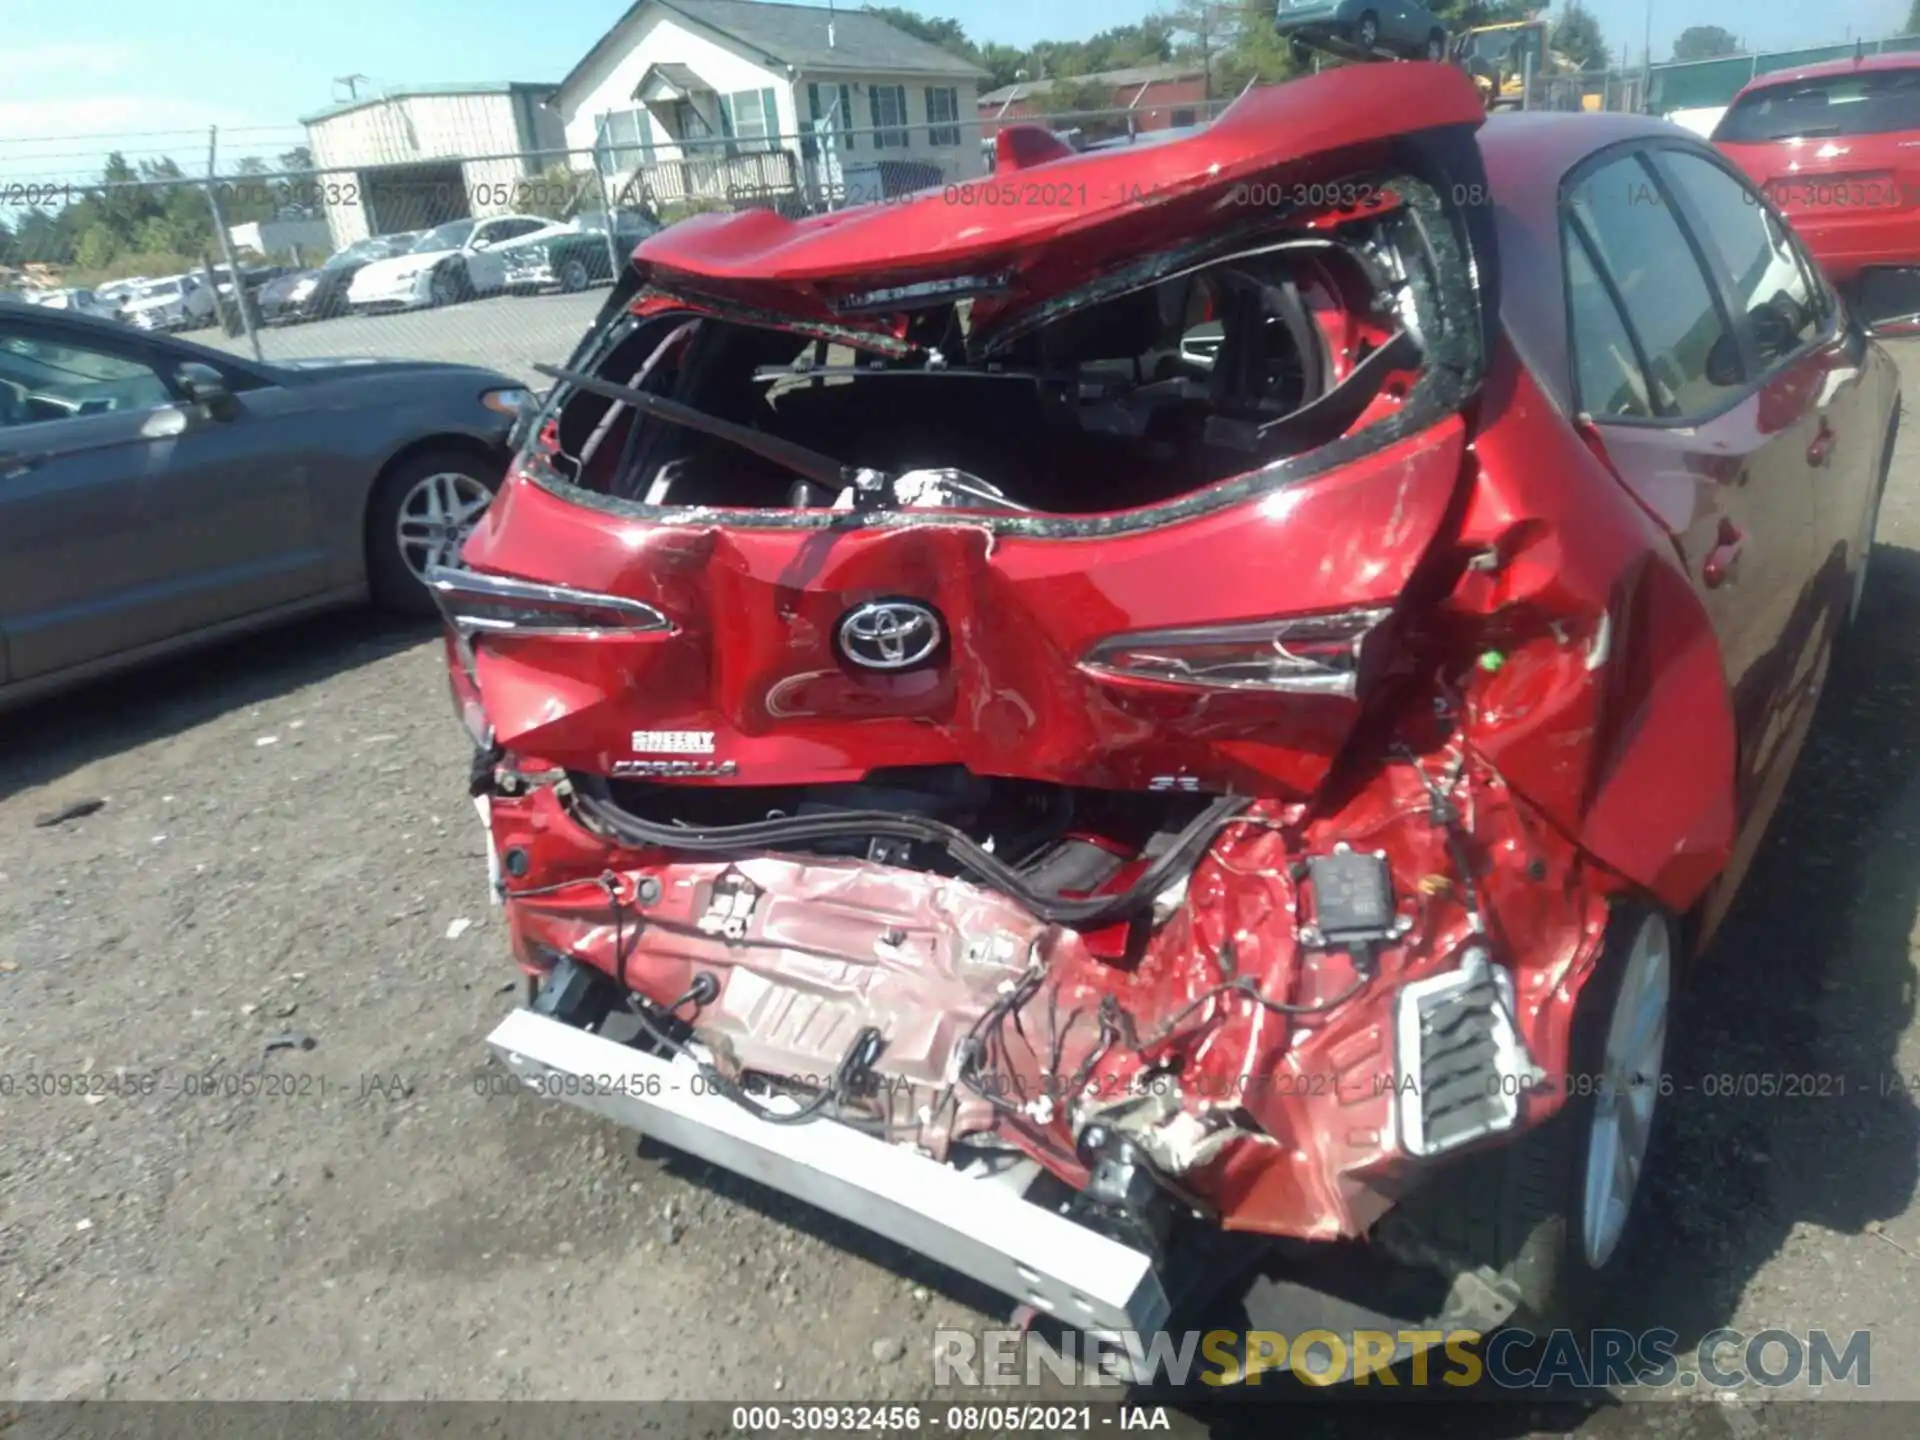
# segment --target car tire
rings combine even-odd
[[[1361,16],[1355,27],[1355,41],[1359,48],[1369,56],[1377,52],[1380,36],[1380,27],[1377,15],[1369,10]]]
[[[1496,1148],[1471,1153],[1445,1167],[1388,1222],[1411,1229],[1421,1248],[1468,1269],[1492,1274],[1518,1307],[1511,1321],[1540,1330],[1586,1322],[1622,1272],[1631,1236],[1645,1217],[1649,1144],[1665,1082],[1662,1064],[1681,956],[1679,928],[1661,910],[1635,905],[1616,909],[1596,969],[1582,989],[1572,1027],[1567,1100],[1555,1117]],[[1638,1083],[1617,1084],[1617,1075],[1640,1076]]]
[[[1426,42],[1425,57],[1429,62],[1445,62],[1447,51],[1447,41],[1443,32],[1436,30],[1430,34]]]
[[[429,282],[429,304],[435,308],[458,303],[468,298],[471,292],[464,269],[456,265],[451,264],[441,266],[434,271]]]
[[[586,264],[577,258],[565,260],[560,269],[557,276],[562,293],[576,293],[587,288],[590,279]]]
[[[368,582],[375,602],[386,608],[410,614],[431,614],[436,609],[422,577],[428,565],[455,563],[464,540],[481,518],[503,478],[504,462],[469,448],[447,448],[420,452],[389,468],[376,485],[368,510],[366,533]]]

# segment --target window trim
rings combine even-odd
[[[1562,274],[1566,300],[1570,369],[1570,386],[1576,413],[1596,423],[1645,423],[1666,418],[1657,414],[1645,416],[1598,414],[1588,406],[1581,382],[1580,349],[1572,302],[1569,256],[1570,248],[1564,237],[1571,235],[1599,281],[1628,341],[1650,406],[1657,403],[1658,393],[1645,345],[1620,292],[1617,281],[1604,264],[1597,245],[1583,220],[1569,210],[1563,222]]]
[[[959,113],[959,91],[957,86],[940,86],[928,85],[923,87],[928,123],[928,143],[930,147],[951,148],[961,144]],[[936,94],[951,101],[950,116],[936,121],[934,114],[934,101]]]
[[[912,148],[907,89],[903,83],[869,84],[869,116],[873,123],[874,149],[879,150]],[[897,121],[892,123],[883,122],[880,117],[880,97],[884,91],[899,97],[899,115]]]
[[[1597,425],[1666,430],[1690,429],[1718,419],[1747,401],[1783,366],[1799,361],[1816,345],[1831,343],[1831,314],[1812,340],[1761,374],[1745,326],[1734,326],[1729,298],[1730,284],[1717,260],[1707,254],[1696,231],[1697,218],[1691,204],[1673,193],[1663,172],[1650,158],[1652,151],[1674,150],[1703,156],[1744,185],[1745,180],[1709,148],[1680,137],[1640,135],[1589,154],[1562,178],[1555,208],[1560,235],[1562,304],[1567,340],[1568,384],[1578,412]],[[1579,383],[1577,334],[1574,327],[1566,251],[1571,226],[1579,222],[1571,207],[1572,194],[1590,175],[1628,157],[1652,180],[1682,234],[1724,328],[1734,335],[1741,353],[1742,384],[1728,388],[1724,402],[1704,409],[1650,417],[1599,415],[1585,409]],[[1650,398],[1657,394],[1645,346],[1618,290],[1617,281],[1589,240],[1588,258],[1599,273],[1633,342]]]

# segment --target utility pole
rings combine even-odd
[[[217,145],[217,126],[210,126],[208,166],[206,192],[219,248],[233,291],[233,301],[255,360],[264,363],[264,357],[248,306],[244,282],[236,262],[225,220],[219,201],[216,173]],[[216,281],[213,285],[213,299],[216,316],[219,312],[220,294]]]

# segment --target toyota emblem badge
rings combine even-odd
[[[842,653],[850,663],[870,670],[901,671],[923,662],[937,651],[945,635],[938,613],[923,603],[902,598],[868,602],[849,611],[838,626],[837,643]]]

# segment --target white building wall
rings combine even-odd
[[[718,95],[771,87],[775,92],[780,131],[788,148],[811,120],[807,104],[808,83],[852,86],[851,128],[857,131],[871,127],[870,86],[898,83],[906,88],[910,144],[876,152],[868,135],[856,136],[853,159],[926,160],[940,165],[948,180],[968,179],[984,173],[977,119],[978,78],[967,72],[944,76],[920,72],[896,75],[843,71],[799,72],[790,77],[784,65],[764,63],[737,51],[699,27],[688,25],[666,11],[656,11],[641,17],[627,43],[600,58],[576,85],[561,113],[568,150],[590,153],[599,135],[601,118],[608,113],[646,109],[634,96],[647,71],[656,64],[683,64]],[[926,87],[930,84],[951,86],[956,92],[960,142],[950,147],[928,144]],[[656,119],[646,116],[656,162],[682,158]],[[704,100],[700,105],[717,135],[718,119]]]
[[[600,117],[608,112],[642,108],[633,95],[650,66],[668,62],[687,66],[718,95],[770,87],[775,90],[781,132],[791,134],[797,129],[792,90],[783,66],[768,67],[737,52],[698,27],[687,26],[667,12],[657,11],[642,17],[627,46],[604,55],[580,82],[574,99],[561,111],[568,150],[590,152],[596,142]],[[679,158],[663,131],[655,124],[651,135],[658,159]],[[717,115],[708,117],[718,133]]]
[[[467,161],[472,156],[518,156],[523,147],[515,108],[525,103],[515,93],[408,95],[369,104],[307,124],[309,143],[318,172],[313,181],[325,208],[328,226],[336,249],[370,234],[357,172],[384,165],[463,161],[465,198],[470,214],[480,217],[511,211],[514,182],[561,158]],[[534,106],[535,144],[559,149],[565,135],[555,116]]]
[[[948,183],[980,177],[985,171],[978,119],[976,76],[889,75],[870,72],[809,72],[802,74],[794,90],[804,114],[808,105],[808,84],[818,83],[823,89],[844,84],[850,86],[852,147],[842,158],[844,164],[858,164],[881,160],[910,160],[938,164]],[[899,85],[905,90],[908,145],[878,149],[874,143],[871,96],[873,86]],[[958,108],[952,127],[958,132],[958,144],[936,146],[931,143],[927,93],[929,86],[954,89]],[[832,102],[823,92],[823,105]]]

